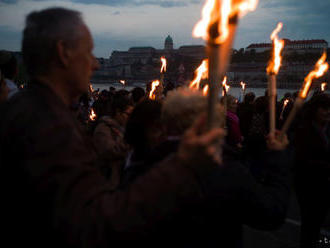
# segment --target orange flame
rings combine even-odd
[[[283,26],[284,25],[280,22],[272,33],[270,37],[273,42],[274,49],[272,58],[269,63],[267,68],[267,72],[269,75],[274,74],[278,74],[281,64],[281,53],[284,47],[284,40],[279,40],[278,38],[278,34],[282,28]]]
[[[190,83],[189,88],[197,90],[199,90],[200,86],[200,82],[203,78],[204,79],[208,78],[208,60],[206,59],[204,60],[203,60],[202,64],[198,67],[196,71],[195,70],[196,75],[192,82]]]
[[[313,79],[318,78],[319,78],[325,74],[329,67],[329,65],[326,61],[326,52],[324,52],[320,59],[318,61],[315,66],[315,69],[309,73],[306,77],[304,81],[304,84],[302,89],[300,92],[299,96],[304,99],[306,98],[309,90],[312,83]]]
[[[167,61],[165,57],[161,57],[162,66],[160,72],[162,73],[166,72],[167,68]]]
[[[207,0],[203,8],[202,13],[202,18],[195,26],[193,32],[193,36],[197,38],[202,38],[207,41],[213,40],[209,35],[210,27],[217,23],[218,27],[218,31],[219,35],[212,41],[217,44],[221,44],[227,40],[229,33],[229,19],[236,16],[243,17],[247,12],[255,10],[258,4],[258,0]]]
[[[149,99],[154,100],[156,99],[156,95],[155,92],[156,88],[160,85],[160,81],[158,80],[154,81],[152,83],[152,88],[149,94]]]
[[[206,96],[208,95],[209,87],[208,85],[205,85],[203,89],[203,95]]]
[[[89,84],[90,93],[91,91],[93,94],[94,90],[92,86],[92,84]]]
[[[286,99],[283,104],[282,110],[280,115],[280,119],[283,120],[283,115],[287,105],[288,105],[289,101],[289,99]]]
[[[91,111],[90,116],[89,116],[91,121],[95,121],[97,116],[96,115],[93,109],[91,109]]]
[[[243,91],[244,91],[246,87],[246,83],[242,82],[240,83]]]
[[[120,82],[123,86],[124,85],[126,84],[125,80],[120,80]]]
[[[230,87],[227,83],[227,77],[225,77],[222,83],[223,88],[222,95],[225,96],[228,92],[230,88]]]
[[[321,84],[321,90],[322,92],[325,91],[327,84],[326,82],[325,82]]]

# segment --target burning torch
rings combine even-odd
[[[275,133],[276,125],[276,114],[275,110],[276,104],[276,75],[278,74],[281,64],[281,51],[283,50],[284,46],[284,40],[279,40],[277,35],[280,31],[282,29],[283,25],[282,23],[279,23],[276,28],[271,35],[271,40],[273,40],[273,48],[274,46],[273,54],[271,60],[270,60],[267,68],[268,80],[268,85],[269,103],[270,133],[274,134]]]
[[[326,82],[325,82],[321,84],[321,91],[324,92],[326,90],[327,84]]]
[[[239,18],[249,11],[255,10],[258,0],[207,0],[202,11],[202,19],[198,22],[193,31],[193,37],[202,38],[207,41],[207,52],[209,60],[208,70],[209,76],[208,75],[209,83],[208,122],[208,129],[215,125],[215,106],[219,95],[220,89],[219,81],[223,79],[227,70],[230,57],[230,54]]]
[[[208,60],[206,59],[202,61],[201,65],[197,68],[195,72],[195,76],[193,80],[189,85],[189,88],[193,90],[199,90],[200,86],[201,80],[209,78],[208,77]]]
[[[125,89],[126,84],[125,80],[120,80],[120,82],[123,86]]]
[[[167,69],[167,61],[165,57],[161,57],[162,66],[160,71],[161,75],[160,78],[160,82],[163,86],[164,84],[164,79],[165,73]]]
[[[284,135],[288,130],[297,113],[303,105],[304,102],[308,95],[309,90],[313,81],[313,79],[318,78],[319,78],[325,74],[329,67],[329,65],[326,61],[326,52],[324,52],[320,59],[317,62],[315,66],[314,70],[309,73],[304,80],[304,83],[299,93],[299,94],[294,103],[294,105],[287,119],[282,128],[281,133]]]
[[[242,89],[242,98],[244,99],[246,87],[246,83],[243,82],[243,80],[240,84]]]

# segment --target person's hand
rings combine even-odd
[[[289,143],[287,136],[287,135],[277,130],[276,130],[274,134],[272,134],[272,133],[267,136],[267,146],[269,150],[278,151],[280,151],[285,150]]]
[[[203,132],[205,129],[206,116],[202,115],[193,125],[191,128],[186,131],[181,141],[178,151],[178,157],[180,161],[189,166],[193,166],[197,169],[202,169],[202,167],[207,167],[208,164],[222,164],[222,150],[221,146],[225,135],[225,130],[221,128],[215,128],[207,132]]]

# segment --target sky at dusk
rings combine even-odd
[[[163,48],[165,39],[168,34],[172,36],[175,48],[185,45],[195,45],[204,44],[203,40],[191,37],[194,25],[200,20],[204,0],[71,0],[0,0],[0,50],[20,51],[22,33],[26,15],[32,11],[57,6],[74,9],[82,12],[85,21],[89,27],[94,38],[95,47],[94,52],[97,57],[108,58],[113,50],[126,50],[134,46],[151,46],[158,49]],[[240,20],[234,47],[238,49],[247,46],[251,43],[269,42],[269,35],[280,20],[285,25],[279,36],[293,40],[302,39],[324,39],[330,43],[330,0],[260,0],[256,11],[248,14]]]

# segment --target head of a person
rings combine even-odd
[[[232,112],[235,113],[237,112],[238,105],[238,101],[235,97],[231,95],[227,95],[226,97],[222,97],[221,100],[222,105],[226,100],[227,106],[227,110]]]
[[[143,100],[146,94],[144,90],[140,87],[135,87],[131,92],[131,93],[133,104],[136,104]]]
[[[18,67],[17,60],[13,54],[7,51],[0,51],[0,55],[1,59],[0,60],[2,73],[4,78],[12,80],[15,78],[18,72]]]
[[[330,95],[328,94],[321,94],[314,96],[307,104],[306,102],[305,116],[307,120],[316,122],[317,123],[321,125],[324,125],[330,122]]]
[[[111,86],[110,85],[109,90],[112,94],[113,93],[117,90],[113,87]]]
[[[54,77],[58,79],[57,81],[62,83],[61,87],[65,89],[70,96],[76,97],[88,91],[90,79],[92,74],[98,67],[98,63],[93,54],[93,41],[89,29],[85,24],[79,12],[63,8],[50,8],[44,10],[32,12],[27,16],[25,26],[23,33],[22,47],[23,59],[29,74],[32,79],[36,79]]]
[[[181,88],[178,90],[169,92],[163,103],[162,116],[162,121],[166,127],[166,131],[168,136],[181,136],[194,122],[201,114],[206,112],[207,108],[207,98],[198,91],[192,91],[186,88]],[[217,122],[221,127],[223,123],[223,118],[221,117],[223,113],[223,109],[219,103],[216,107],[216,116]]]
[[[109,100],[110,96],[110,92],[106,90],[102,90],[99,95],[99,99],[102,101],[106,101]]]
[[[250,93],[245,94],[244,99],[244,103],[251,104],[253,104],[254,101],[256,96],[255,95],[253,92],[248,92]]]
[[[127,122],[124,137],[126,142],[134,148],[137,152],[142,151],[142,152],[158,145],[162,140],[163,135],[163,131],[161,121],[161,116],[162,104],[158,101],[154,101],[146,99],[136,105],[131,114]]]
[[[256,113],[257,113],[261,115],[262,115],[266,113],[268,109],[268,97],[264,96],[260,96],[262,97],[258,97],[255,101],[255,109]]]
[[[284,94],[284,99],[292,98],[292,94],[289,92],[288,92]]]
[[[109,113],[111,117],[115,119],[120,125],[125,126],[129,116],[132,110],[132,106],[131,106],[129,101],[127,97],[124,95],[118,92],[112,97],[112,101],[111,101]]]

